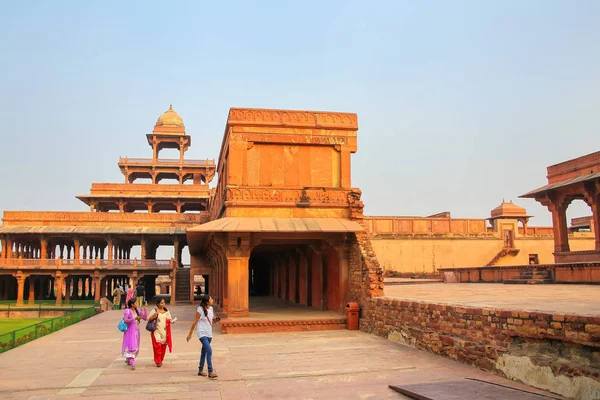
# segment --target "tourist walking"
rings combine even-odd
[[[156,303],[156,308],[152,310],[148,316],[148,323],[157,319],[156,328],[151,334],[151,338],[154,356],[154,361],[157,367],[161,367],[165,356],[167,347],[171,353],[172,351],[172,347],[171,324],[176,322],[176,318],[173,320],[169,311],[165,306],[165,299],[159,299]]]
[[[126,362],[131,368],[133,371],[135,368],[135,359],[139,352],[140,342],[140,332],[139,325],[141,320],[147,318],[147,306],[144,306],[144,309],[138,308],[135,302],[135,299],[130,299],[127,303],[127,307],[124,312],[124,321],[127,325],[127,329],[124,333],[122,347],[122,355],[126,358]]]
[[[135,301],[136,296],[135,295],[135,290],[127,285],[125,286],[126,298],[126,302],[128,305],[129,301],[129,300],[133,299]]]
[[[117,286],[114,290],[113,293],[113,309],[120,309],[121,307],[121,298],[123,294],[123,291],[121,287]]]
[[[145,288],[142,284],[142,281],[139,281],[137,287],[135,288],[136,300],[138,307],[142,307],[145,299]]]
[[[198,371],[198,376],[207,376],[210,378],[217,378],[217,374],[212,365],[212,350],[211,346],[212,338],[212,324],[220,319],[214,316],[212,304],[213,304],[213,299],[207,295],[201,296],[201,302],[196,311],[195,319],[192,325],[187,338],[188,343],[192,337],[192,333],[195,328],[202,347]],[[204,366],[205,362],[207,363],[208,373],[204,372]]]

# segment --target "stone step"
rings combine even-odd
[[[517,279],[508,279],[503,281],[504,284],[551,284],[553,283],[552,279],[521,279],[515,278]]]

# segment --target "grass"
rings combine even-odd
[[[36,324],[45,320],[44,318],[39,319],[33,318],[26,319],[10,318],[0,318],[0,335],[19,329]]]

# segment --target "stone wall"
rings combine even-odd
[[[370,241],[366,233],[356,233],[351,247],[349,265],[349,275],[350,299],[356,302],[360,305],[361,309],[365,309],[370,304],[370,300],[378,297],[383,296],[383,269],[380,267]]]
[[[376,235],[369,237],[372,243],[382,267],[386,271],[409,274],[435,274],[439,268],[461,268],[486,266],[504,247],[503,238],[489,235],[473,235],[469,236],[451,235],[396,235],[390,236]],[[519,252],[515,254],[508,254],[496,261],[494,265],[502,266],[513,265],[529,265],[529,254],[537,254],[539,263],[544,264],[554,263],[554,244],[553,237],[548,235],[535,236],[531,235],[523,236],[519,235],[515,238],[514,243]],[[578,233],[569,236],[569,241],[572,251],[578,251],[595,249],[594,233]]]
[[[457,306],[406,301],[384,297],[371,299],[364,309],[360,323],[361,330],[410,346],[444,356],[491,371],[515,380],[571,398],[600,398],[600,317],[595,317],[480,308],[469,308]]]
[[[365,231],[355,233],[350,243],[349,266],[349,297],[350,301],[358,302],[362,311],[368,308],[372,299],[382,296],[384,292],[383,275],[383,270],[378,261],[370,239],[370,234],[364,220],[364,203],[360,200],[362,192],[355,188],[350,191],[348,195],[348,200],[350,211],[350,219],[356,221],[365,227]]]

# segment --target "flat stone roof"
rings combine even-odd
[[[178,227],[163,228],[159,227],[133,227],[93,226],[0,226],[0,234],[99,234],[103,235],[108,234],[129,234],[152,235],[174,235],[179,234],[184,235],[187,229]]]

